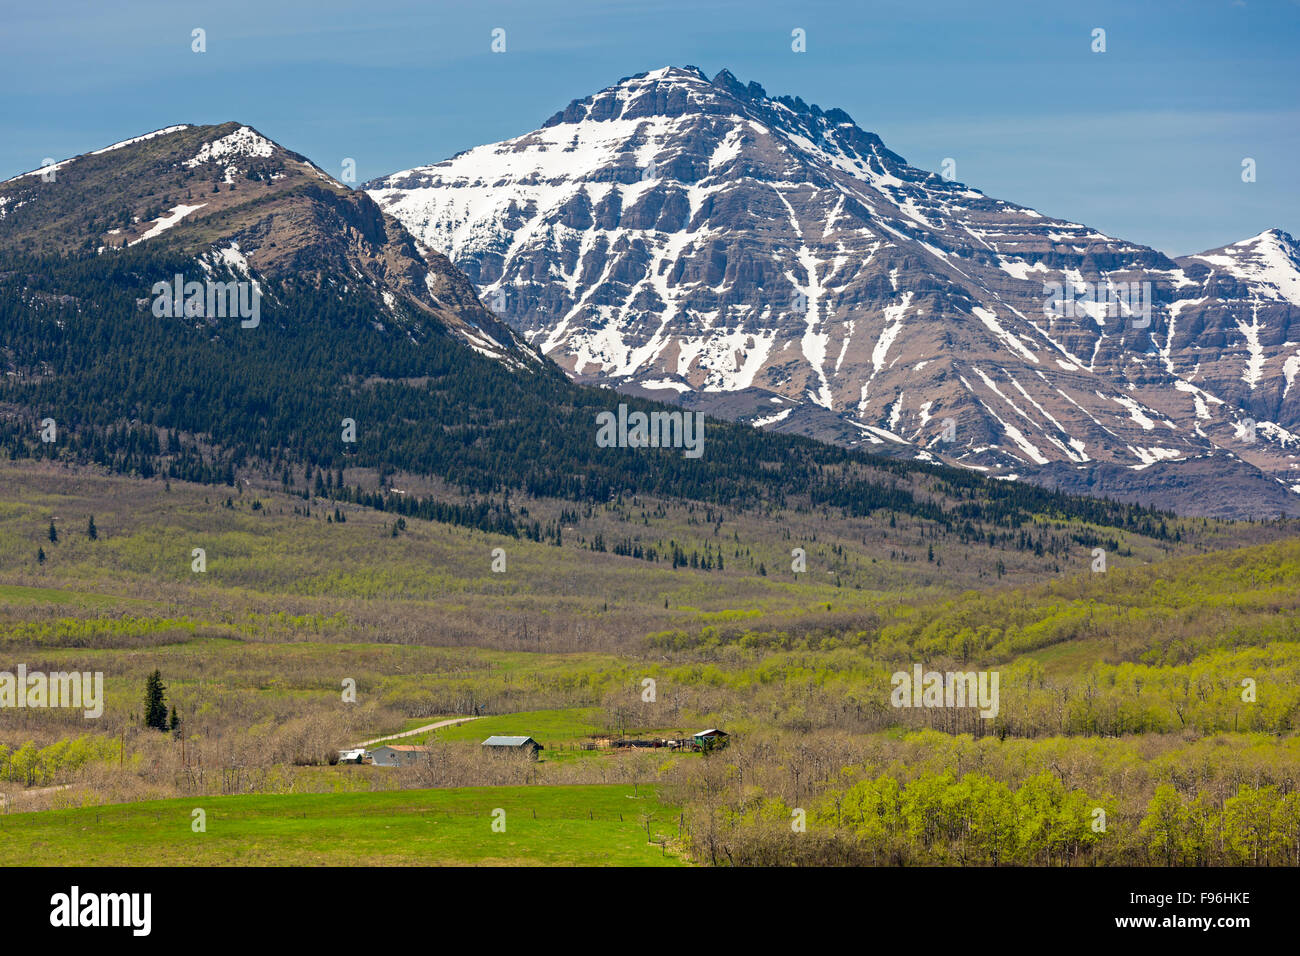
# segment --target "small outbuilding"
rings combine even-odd
[[[377,766],[409,766],[428,759],[429,748],[424,746],[404,745],[385,745],[370,751],[373,764]]]
[[[702,731],[694,735],[693,740],[697,749],[704,751],[723,748],[727,746],[729,734],[721,729],[711,728]]]
[[[363,763],[367,752],[364,748],[355,748],[357,749],[343,750],[338,752],[338,763],[359,764]]]
[[[491,752],[525,752],[535,760],[543,747],[529,736],[510,736],[494,735],[483,741],[482,746]]]

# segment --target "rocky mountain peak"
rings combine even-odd
[[[538,130],[366,184],[370,196],[429,246],[445,252],[485,293],[503,303],[502,318],[573,376],[775,428],[889,453],[940,460],[1020,481],[1065,466],[1132,495],[1134,480],[1112,481],[1117,469],[1144,472],[1153,466],[1234,454],[1258,475],[1257,488],[1229,506],[1248,514],[1300,509],[1300,345],[1300,315],[1295,311],[1294,242],[1279,232],[1176,261],[1153,249],[986,195],[963,183],[952,165],[936,173],[913,167],[840,109],[822,109],[721,71],[710,81],[699,69],[667,67],[632,77],[569,105]],[[1169,481],[1151,479],[1150,501],[1185,508],[1190,502],[1168,500]]]
[[[446,327],[479,351],[516,362],[536,359],[479,299],[473,287],[441,252],[422,246],[397,220],[385,214],[367,194],[347,188],[306,158],[281,146],[249,125],[231,122],[214,125],[175,124],[0,182],[0,249],[63,254],[71,249],[111,256],[141,245],[166,246],[196,259],[203,271],[235,267],[242,277],[262,280],[288,278],[348,288],[359,283],[372,300],[377,320],[419,337],[432,325]]]

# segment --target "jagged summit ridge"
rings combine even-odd
[[[1234,456],[1261,470],[1280,491],[1295,485],[1300,417],[1300,319],[1294,310],[1295,244],[1279,231],[1183,259],[983,194],[960,181],[911,166],[841,110],[823,110],[720,71],[711,81],[698,67],[669,67],[634,76],[566,106],[536,131],[366,184],[370,194],[426,243],[445,252],[487,294],[504,303],[503,318],[574,376],[782,429],[914,456],[937,458],[1007,477],[1030,476],[1054,462],[1087,471],[1102,463],[1144,471],[1157,463]]]

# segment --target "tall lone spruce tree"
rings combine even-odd
[[[164,696],[165,688],[162,682],[160,670],[156,669],[146,680],[144,721],[146,726],[165,732],[169,729],[168,712]]]

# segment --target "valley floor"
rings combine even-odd
[[[734,864],[1300,865],[1300,533],[1284,521],[1248,526],[1173,519],[1161,539],[1034,518],[1022,533],[975,542],[884,512],[851,523],[796,510],[749,514],[632,500],[573,515],[562,545],[484,533],[291,494],[129,479],[51,465],[0,463],[0,652],[10,668],[103,675],[103,716],[68,708],[0,708],[0,864],[37,864]],[[914,668],[999,675],[997,711],[893,706],[894,676]],[[634,533],[727,558],[725,569],[658,564],[590,547],[598,530],[610,541]],[[406,768],[332,765],[339,751],[367,740],[428,747],[425,761]],[[594,746],[599,738],[681,739],[711,726],[727,730],[731,745],[714,753]],[[143,727],[145,680],[157,670],[178,720],[168,733]],[[531,735],[545,747],[538,761],[485,755],[479,742],[490,734]],[[1117,543],[1105,572],[1090,571],[1092,537]],[[1033,547],[1047,533],[1073,543],[1053,554]],[[808,571],[785,571],[793,547],[806,547]],[[495,548],[508,555],[504,574],[491,570]],[[504,810],[505,832],[493,831],[493,810]]]

